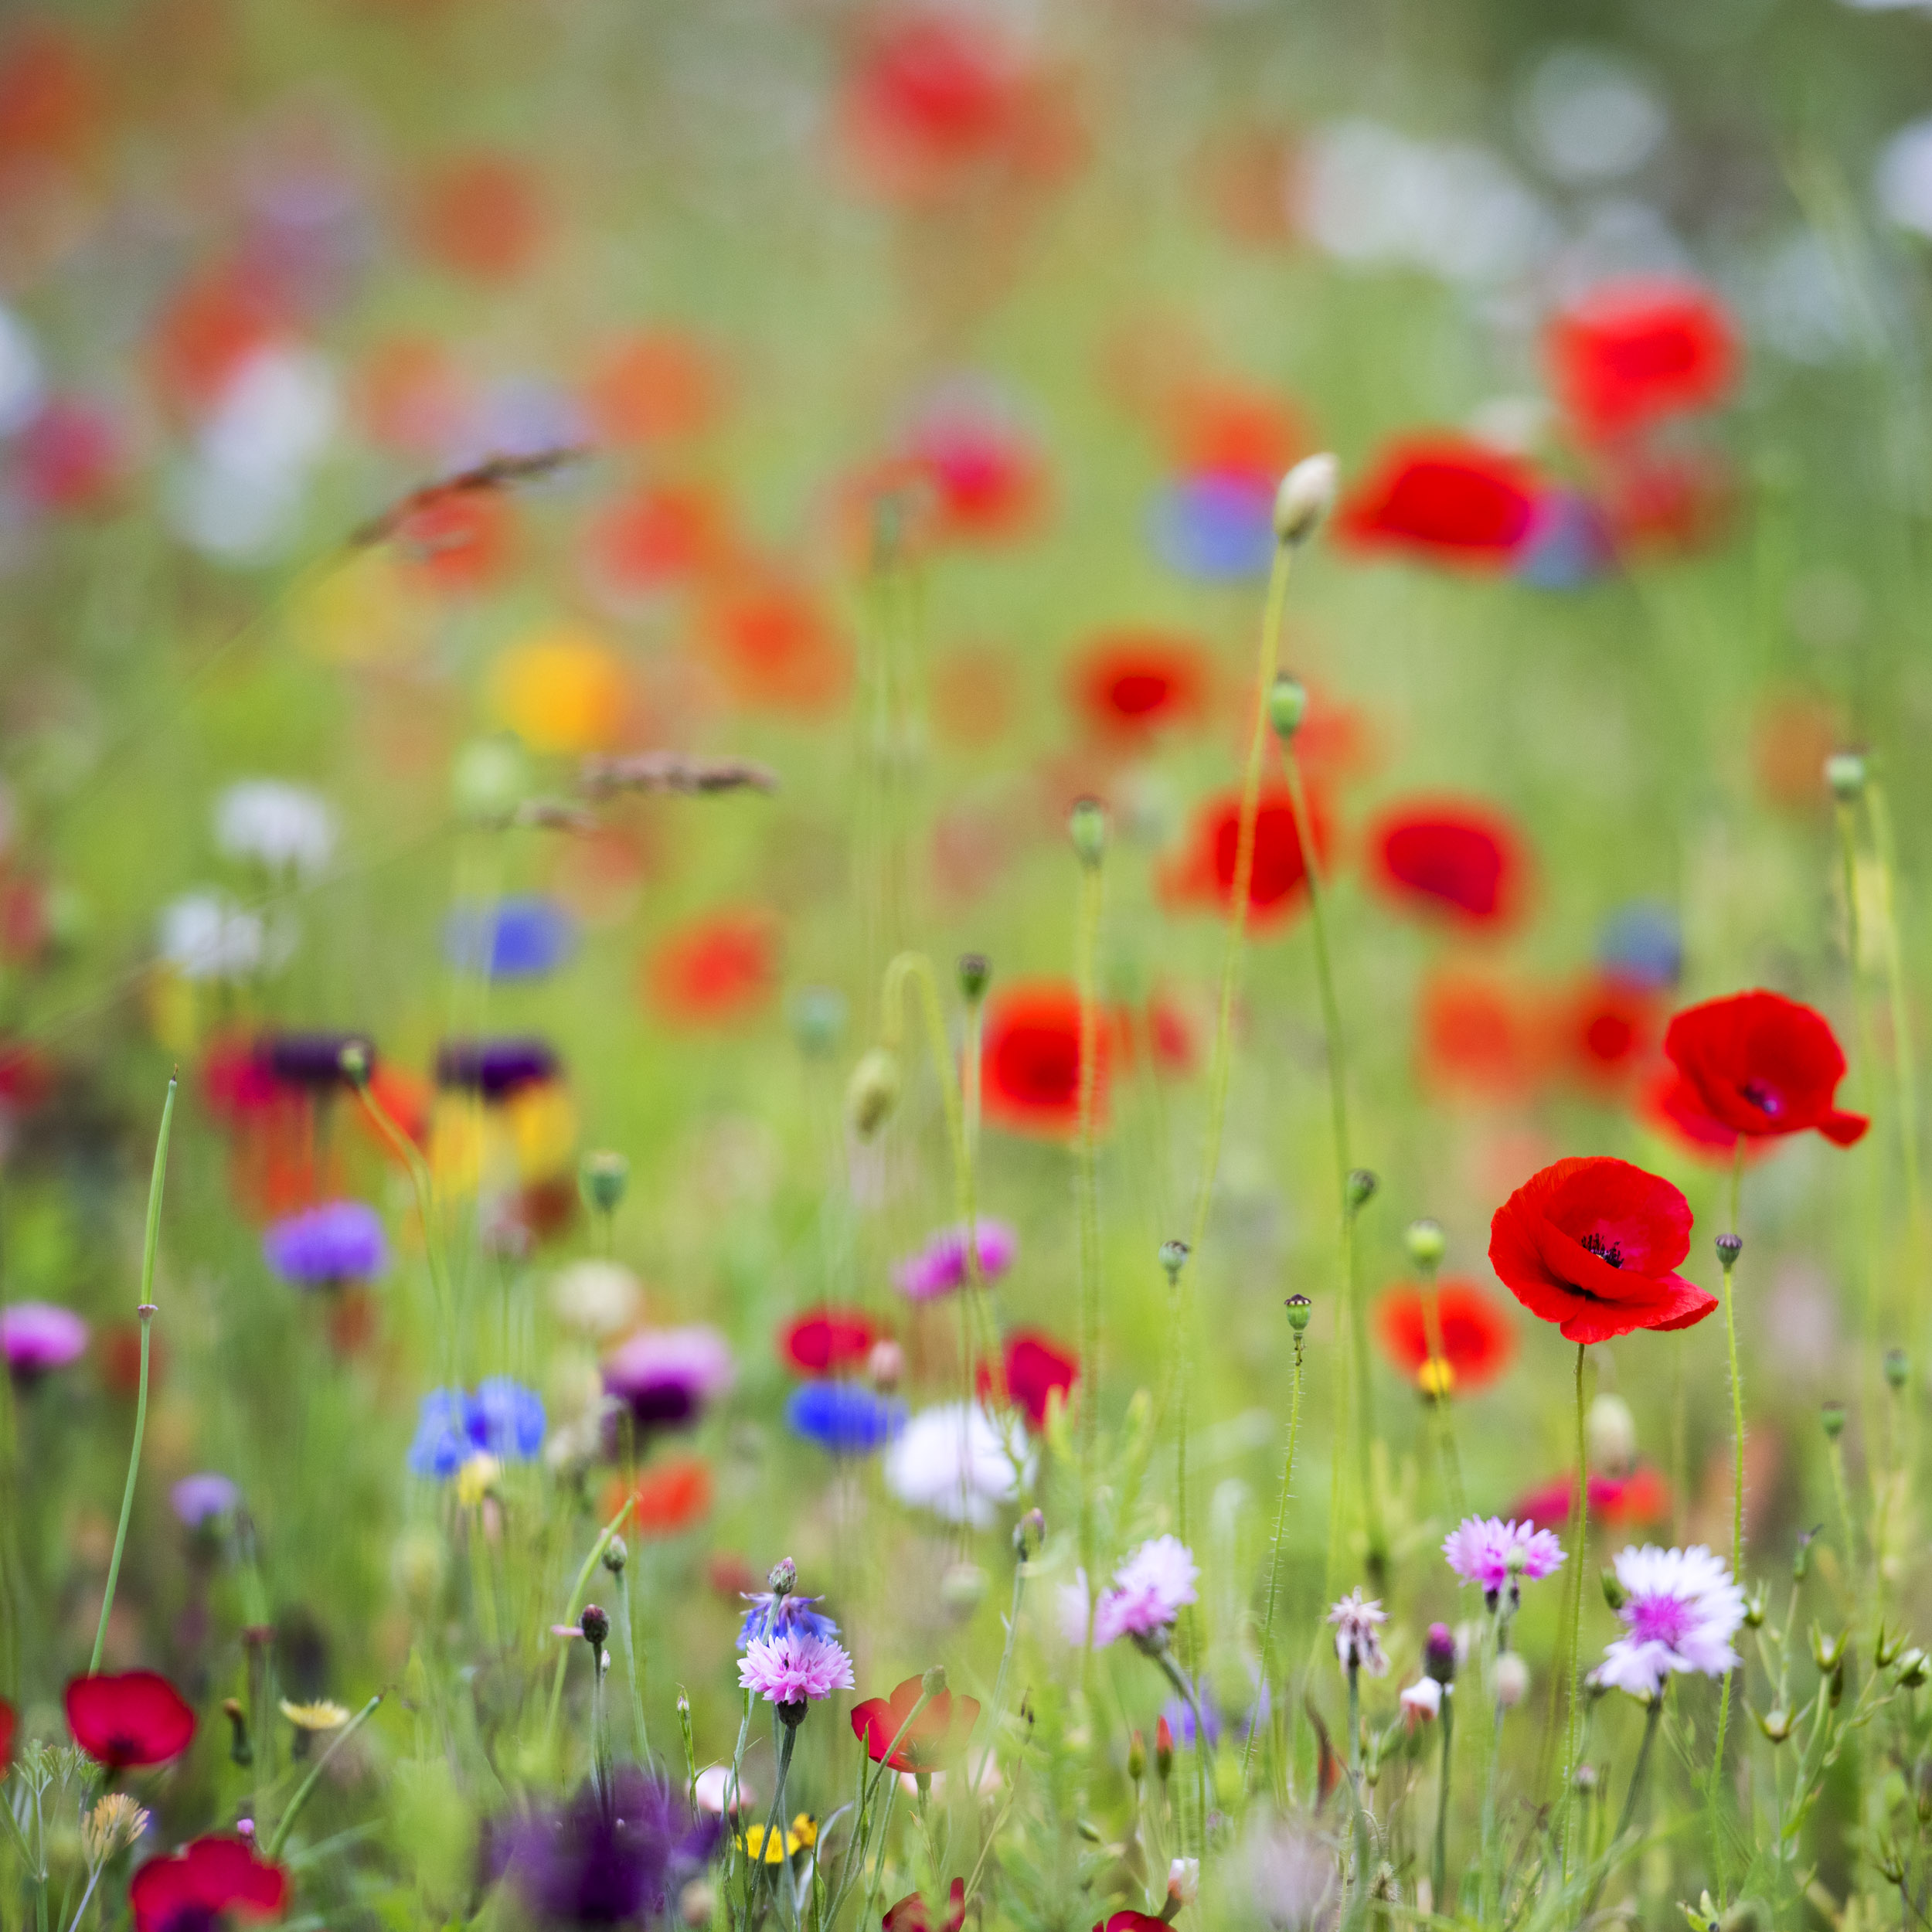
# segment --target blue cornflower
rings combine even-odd
[[[1645,901],[1634,901],[1613,912],[1599,932],[1596,948],[1597,965],[1613,978],[1660,991],[1674,985],[1682,975],[1684,941],[1676,916],[1666,906]]]
[[[1529,533],[1516,553],[1512,569],[1519,579],[1536,588],[1557,591],[1579,589],[1606,576],[1614,566],[1614,553],[1610,534],[1601,515],[1587,499],[1572,492],[1554,490],[1546,492],[1539,502]]]
[[[826,1639],[837,1637],[839,1628],[835,1621],[811,1607],[822,1598],[787,1593],[783,1595],[769,1591],[742,1594],[749,1607],[743,1619],[736,1646],[741,1652],[753,1641],[766,1640],[789,1631]]]
[[[422,1398],[417,1431],[408,1453],[408,1466],[412,1473],[443,1481],[452,1477],[475,1455],[487,1454],[502,1461],[529,1461],[542,1447],[546,1422],[543,1403],[534,1392],[504,1376],[487,1379],[473,1396],[457,1389],[433,1389]]]
[[[495,979],[532,978],[546,975],[567,962],[576,948],[575,922],[562,906],[539,896],[507,896],[492,907],[460,905],[448,916],[444,929],[444,951],[451,964],[463,971],[484,971]]]
[[[273,1223],[263,1234],[263,1253],[270,1267],[287,1284],[301,1289],[338,1287],[346,1282],[369,1281],[383,1272],[387,1265],[387,1249],[382,1221],[374,1209],[357,1201],[342,1200],[321,1204]]]
[[[796,1433],[835,1455],[865,1455],[877,1451],[900,1432],[906,1420],[904,1406],[857,1384],[834,1380],[808,1382],[796,1389],[785,1406],[787,1422]]]
[[[1275,483],[1247,474],[1209,471],[1189,476],[1165,488],[1149,513],[1150,534],[1155,551],[1170,567],[1190,577],[1218,581],[1266,575],[1270,566],[1276,542],[1272,521]]]

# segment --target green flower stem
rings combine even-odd
[[[1639,1801],[1645,1784],[1647,1770],[1664,1707],[1664,1696],[1661,1689],[1651,1696],[1647,1712],[1643,1736],[1617,1828],[1610,1845],[1612,1851],[1622,1842],[1636,1817]],[[1611,1868],[1607,1865],[1594,1884],[1583,1917],[1587,1920],[1594,1912]]]
[[[1722,1285],[1734,1431],[1734,1469],[1733,1577],[1742,1588],[1745,1429],[1735,1325],[1731,1263],[1722,1266]],[[1722,1828],[1719,1817],[1719,1801],[1733,1672],[1726,1671],[1723,1679],[1708,1798],[1713,1842],[1713,1863],[1718,1899],[1724,1899],[1726,1886]],[[1730,1190],[1733,1227],[1735,1230],[1740,1201],[1743,1141],[1740,1136],[1733,1159]]]
[[[270,1836],[263,1853],[265,1861],[273,1863],[295,1820],[328,1763],[382,1703],[384,1693],[376,1693],[335,1736],[294,1794]]]
[[[621,1614],[626,1655],[627,1675],[633,1723],[634,1748],[638,1764],[647,1768],[650,1762],[641,1675],[638,1665],[638,1648],[634,1629],[628,1563],[617,1573]]]
[[[141,1352],[137,1410],[128,1475],[100,1617],[87,1674],[98,1673],[106,1640],[137,1485],[147,1411],[150,1371],[151,1318],[157,1311],[151,1300],[172,1114],[179,1084],[179,1073],[171,1073],[153,1162],[145,1228],[140,1291]]]
[[[1492,1614],[1488,1679],[1492,1696],[1492,1732],[1481,1797],[1481,1832],[1478,1922],[1485,1925],[1492,1923],[1498,1883],[1495,1863],[1496,1836],[1496,1802],[1505,1707],[1495,1693],[1496,1672],[1507,1646],[1507,1616],[1500,1607]]]
[[[1442,1335],[1437,1264],[1431,1260],[1423,1266],[1422,1300],[1429,1372],[1432,1385],[1428,1392],[1431,1420],[1436,1428],[1444,1485],[1452,1519],[1459,1522],[1468,1513],[1453,1422],[1451,1376]]]
[[[1003,1714],[1005,1692],[1017,1640],[1022,1598],[1028,1571],[1024,1561],[1016,1564],[1005,1644],[990,1702],[986,1741],[978,1767],[969,1783],[969,1792],[978,1790],[996,1748],[999,1726]]]
[[[773,1723],[777,1766],[773,1803],[764,1835],[754,1855],[754,1869],[768,1881],[775,1891],[777,1883],[776,1872],[784,1866],[784,1850],[786,1833],[783,1821],[785,1791],[799,1726],[781,1718],[777,1705],[773,1705]],[[781,1856],[775,1863],[769,1858],[775,1832]]]
[[[1264,1701],[1272,1683],[1271,1638],[1278,1597],[1286,1515],[1291,1495],[1303,1388],[1305,1348],[1305,1334],[1294,1332],[1290,1420],[1271,1548],[1268,1587],[1260,1639],[1260,1683],[1251,1716],[1243,1757],[1242,1782],[1244,1792],[1249,1786],[1255,1734],[1259,1727]]]
[[[1867,777],[1866,797],[1883,900],[1884,944],[1889,993],[1900,1148],[1903,1165],[1912,1265],[1907,1278],[1906,1345],[1916,1354],[1920,1351],[1923,1282],[1927,1257],[1920,1172],[1919,1123],[1908,995],[1895,906],[1896,852],[1889,810],[1883,785],[1875,775]]]
[[[1447,1834],[1451,1781],[1454,1701],[1451,1687],[1444,1685],[1440,1703],[1441,1751],[1432,1867],[1433,1910],[1447,1917],[1452,1911],[1447,1886]]]
[[[1104,883],[1098,862],[1082,864],[1076,937],[1075,974],[1080,1019],[1076,1179],[1078,1199],[1080,1304],[1080,1484],[1081,1502],[1079,1536],[1080,1562],[1090,1583],[1089,1636],[1082,1650],[1083,1683],[1091,1648],[1091,1618],[1096,1578],[1094,1459],[1097,1444],[1100,1291],[1094,1124],[1098,1033],[1096,955]]]
[[[1563,1788],[1560,1801],[1560,1842],[1563,1870],[1568,1870],[1570,1817],[1573,1805],[1576,1770],[1581,1749],[1581,1674],[1580,1636],[1583,1571],[1587,1559],[1589,1516],[1587,1451],[1583,1396],[1584,1366],[1587,1344],[1578,1344],[1574,1369],[1575,1418],[1577,1468],[1577,1531],[1570,1559],[1573,1581],[1570,1597],[1571,1611],[1567,1650],[1568,1702],[1565,1726],[1565,1765]]]
[[[580,1568],[567,1600],[563,1621],[570,1621],[580,1614],[592,1574],[613,1537],[617,1535],[635,1502],[634,1493],[627,1496],[622,1505],[596,1539]],[[560,1712],[569,1654],[568,1645],[560,1652],[553,1679],[544,1735],[544,1756],[547,1759],[553,1747]]]

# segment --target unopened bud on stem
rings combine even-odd
[[[847,1109],[852,1129],[862,1140],[870,1138],[884,1123],[896,1106],[901,1083],[897,1057],[887,1049],[879,1047],[869,1050],[859,1061],[847,1085]]]
[[[1305,719],[1308,698],[1304,685],[1290,674],[1283,673],[1277,675],[1269,692],[1267,703],[1270,723],[1277,737],[1285,743],[1292,740]]]
[[[1440,1264],[1446,1253],[1446,1236],[1439,1223],[1430,1218],[1423,1218],[1411,1223],[1406,1232],[1406,1247],[1412,1263],[1420,1269],[1432,1270]]]
[[[970,1002],[976,1002],[982,997],[991,979],[992,964],[984,954],[969,952],[961,954],[957,962],[957,978],[962,995]]]
[[[1175,1285],[1190,1252],[1188,1243],[1179,1240],[1169,1240],[1162,1243],[1158,1253],[1160,1263],[1168,1277],[1171,1287]]]
[[[1332,508],[1338,485],[1338,462],[1334,454],[1325,453],[1307,457],[1289,470],[1277,488],[1273,512],[1274,528],[1278,543],[1298,546],[1311,536]]]
[[[1868,774],[1866,759],[1862,754],[1854,752],[1840,752],[1828,757],[1825,766],[1825,777],[1835,798],[1841,804],[1855,803],[1866,790]]]
[[[1070,841],[1082,866],[1090,869],[1098,868],[1104,859],[1107,838],[1107,814],[1100,801],[1090,796],[1077,799],[1070,812],[1068,827]]]

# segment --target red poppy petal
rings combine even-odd
[[[1659,1331],[1675,1331],[1695,1325],[1716,1311],[1720,1304],[1718,1298],[1675,1276],[1663,1278],[1674,1286],[1680,1309],[1666,1318],[1655,1321],[1646,1325]]]
[[[1838,1145],[1849,1147],[1859,1141],[1868,1130],[1870,1124],[1869,1117],[1835,1109],[1818,1123],[1818,1131],[1828,1140]]]

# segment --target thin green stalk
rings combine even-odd
[[[1348,1710],[1348,1773],[1353,1808],[1356,1852],[1355,1887],[1349,1917],[1358,1917],[1368,1883],[1369,1845],[1366,1810],[1362,1800],[1359,1684],[1359,1668],[1352,1648],[1347,1670]]]
[[[1096,959],[1103,887],[1099,858],[1082,862],[1074,966],[1080,1019],[1077,1148],[1080,1327],[1080,1478],[1081,1502],[1079,1542],[1081,1563],[1090,1583],[1090,1639],[1083,1649],[1083,1681],[1090,1643],[1091,1604],[1096,1600],[1094,1461],[1097,1443],[1100,1296],[1094,1120],[1098,1040]]]
[[[1271,1548],[1268,1585],[1260,1641],[1260,1682],[1251,1716],[1243,1756],[1242,1783],[1244,1792],[1249,1788],[1255,1736],[1260,1725],[1263,1706],[1272,1685],[1271,1637],[1279,1592],[1282,1553],[1298,1433],[1304,1376],[1305,1338],[1303,1329],[1294,1330],[1294,1361],[1291,1383],[1291,1414]]]
[[[1742,1587],[1741,1563],[1743,1536],[1743,1499],[1745,1430],[1735,1325],[1732,1280],[1736,1255],[1720,1249],[1723,1295],[1734,1430],[1734,1469],[1733,1577]],[[1718,1796],[1722,1779],[1733,1672],[1726,1671],[1723,1680],[1708,1798],[1710,1810],[1717,1897],[1723,1899],[1726,1889],[1722,1828],[1718,1814]],[[1731,1194],[1734,1230],[1740,1192],[1743,1141],[1740,1136],[1732,1171]]]
[[[1897,869],[1891,818],[1883,788],[1876,776],[1868,776],[1866,794],[1883,900],[1884,944],[1890,1010],[1899,1128],[1913,1262],[1907,1287],[1906,1345],[1917,1353],[1922,1349],[1922,1300],[1927,1254],[1920,1182],[1918,1112],[1909,1002],[1895,902]]]
[[[1612,1852],[1623,1840],[1635,1818],[1664,1705],[1664,1693],[1660,1690],[1652,1695],[1647,1712],[1642,1739],[1616,1830],[1610,1843]],[[1593,1913],[1611,1870],[1607,1862],[1593,1886],[1583,1917],[1587,1921]]]
[[[1447,1886],[1447,1835],[1451,1764],[1451,1747],[1454,1704],[1451,1688],[1444,1685],[1439,1709],[1442,1735],[1438,1796],[1432,1866],[1433,1909],[1447,1917],[1452,1911]]]
[[[583,1597],[594,1570],[636,1502],[634,1492],[626,1498],[619,1509],[600,1532],[580,1568],[567,1600],[563,1621],[573,1621],[582,1610]],[[560,1653],[553,1679],[544,1735],[544,1756],[547,1760],[553,1748],[570,1651],[567,1644]]]
[[[171,1074],[154,1158],[145,1235],[138,1315],[141,1324],[141,1354],[137,1408],[128,1470],[102,1606],[87,1674],[97,1674],[104,1651],[137,1485],[145,1429],[149,1384],[151,1318],[157,1311],[151,1298],[172,1112],[179,1084],[178,1073]]]
[[[1468,1513],[1452,1417],[1452,1377],[1442,1336],[1437,1265],[1432,1261],[1423,1267],[1422,1301],[1430,1388],[1427,1390],[1442,1467],[1442,1478],[1452,1519],[1459,1522]]]
[[[1568,1639],[1569,1702],[1565,1727],[1566,1745],[1560,1844],[1563,1871],[1567,1873],[1569,1859],[1569,1820],[1580,1750],[1582,1712],[1580,1634],[1583,1570],[1587,1560],[1589,1514],[1588,1472],[1583,1395],[1583,1374],[1587,1344],[1578,1344],[1574,1369],[1575,1420],[1577,1467],[1577,1534],[1569,1564],[1576,1582],[1570,1593],[1571,1614]]]
[[[638,1647],[634,1632],[628,1563],[617,1573],[628,1685],[637,1760],[641,1767],[648,1767],[650,1762],[641,1678],[638,1665]]]
[[[328,1748],[317,1760],[286,1808],[264,1851],[264,1860],[273,1863],[296,1818],[328,1763],[382,1703],[384,1692],[376,1693],[335,1736]]]
[[[1005,1691],[1016,1643],[1026,1572],[1025,1559],[1016,1564],[1005,1640],[990,1703],[986,1740],[978,1770],[969,1781],[969,1792],[977,1791],[996,1748],[999,1726],[1003,1714]]]
[[[777,1866],[782,1869],[786,1833],[783,1821],[785,1791],[798,1728],[798,1724],[782,1717],[781,1707],[774,1704],[774,1726],[781,1734],[776,1740],[777,1766],[773,1803],[764,1835],[754,1855],[756,1869],[776,1889],[777,1883],[770,1854],[775,1831],[781,1855]]]

